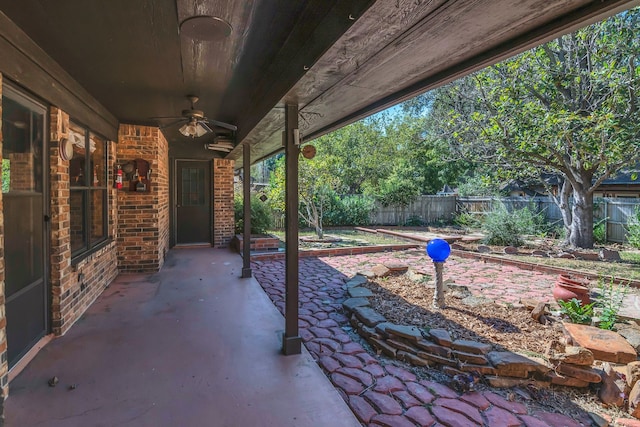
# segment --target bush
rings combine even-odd
[[[628,219],[626,228],[627,230],[627,240],[630,245],[636,248],[640,248],[640,208],[636,207],[635,211]]]
[[[424,226],[425,224],[421,217],[415,215],[411,215],[404,223],[404,226],[411,227],[417,227]]]
[[[527,207],[509,212],[502,202],[498,202],[492,211],[486,215],[482,225],[482,229],[486,235],[486,243],[494,245],[502,245],[520,246],[524,243],[522,236],[526,234],[541,234],[547,226],[545,224],[544,219],[541,214],[534,213],[531,208]]]
[[[332,198],[329,206],[325,209],[324,218],[324,226],[356,226],[369,224],[369,217],[374,205],[373,200],[367,196],[352,195],[340,197],[336,195]]]
[[[601,244],[605,244],[606,242],[606,222],[608,219],[608,217],[597,222],[593,227],[593,236],[595,243]]]
[[[273,226],[273,218],[272,213],[268,206],[257,197],[252,195],[251,200],[251,234],[264,234],[267,230]],[[242,197],[235,195],[234,200],[235,232],[238,234],[243,233],[244,221],[244,210]]]
[[[465,229],[481,228],[482,223],[476,215],[466,212],[461,212],[454,217],[453,222],[457,225]]]
[[[559,300],[557,301],[561,308],[561,313],[569,317],[571,323],[582,324],[587,324],[591,323],[593,314],[593,309],[595,302],[589,304],[583,305],[581,301],[575,298],[568,301]]]
[[[629,291],[628,285],[622,284],[618,286],[614,285],[613,279],[606,285],[602,276],[599,280],[599,296],[595,300],[596,307],[598,308],[600,322],[598,326],[601,329],[606,329],[610,330],[614,328],[614,326],[618,319],[618,314],[621,308],[625,298]]]

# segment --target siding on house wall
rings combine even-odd
[[[159,270],[163,265],[169,246],[169,168],[168,143],[158,128],[123,124],[119,130],[119,139],[116,149],[118,165],[137,159],[148,160],[152,169],[149,192],[139,192],[129,191],[126,182],[123,189],[117,191],[118,265],[121,272],[154,272]]]

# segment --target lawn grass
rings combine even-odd
[[[365,243],[372,246],[377,245],[387,245],[403,243],[408,243],[391,237],[379,234],[365,233],[359,232],[355,230],[345,229],[325,229],[323,235],[341,238],[340,246],[363,246]],[[299,233],[299,237],[316,237],[316,233],[311,230],[301,230]],[[277,237],[282,241],[286,241],[285,235],[284,231],[277,230],[275,231],[269,231],[269,233]]]
[[[597,276],[613,276],[617,278],[636,280],[640,280],[640,252],[622,251],[620,254],[623,262],[608,262],[594,261],[578,260],[558,258],[544,258],[521,255],[504,255],[508,258],[532,263],[576,270]]]

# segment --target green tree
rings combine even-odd
[[[640,49],[638,26],[639,9],[634,9],[566,35],[440,89],[424,101],[441,120],[440,136],[448,140],[453,150],[460,156],[473,156],[480,162],[492,166],[498,177],[556,177],[560,183],[555,200],[562,212],[567,235],[567,243],[576,247],[593,247],[593,193],[600,183],[624,166],[633,164],[640,160],[640,119],[637,104],[638,100],[639,70],[637,59]]]
[[[319,239],[323,239],[323,221],[326,208],[330,205],[335,193],[334,188],[336,184],[335,178],[329,175],[323,167],[322,162],[315,159],[301,159],[299,166],[298,182],[299,190],[299,215],[309,226],[314,228]],[[281,157],[276,163],[270,178],[270,184],[267,192],[272,208],[283,213],[285,209],[285,158]]]

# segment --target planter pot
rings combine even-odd
[[[553,290],[553,295],[556,300],[568,301],[575,298],[581,301],[582,305],[588,304],[591,302],[589,294],[589,290],[587,287],[577,284],[566,283],[558,279]]]
[[[580,279],[574,278],[572,276],[565,274],[560,274],[557,280],[562,283],[570,285],[583,286],[583,287],[588,283],[585,281]]]

